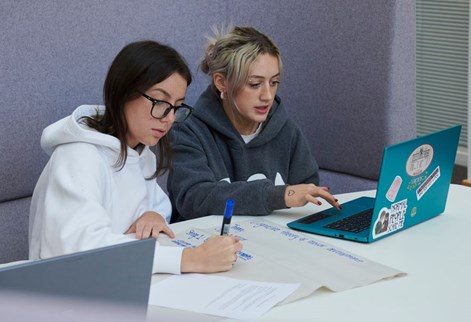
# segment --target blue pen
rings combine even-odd
[[[222,224],[221,231],[220,235],[226,235],[229,233],[231,220],[233,212],[234,206],[234,200],[230,199],[229,198],[226,202],[225,210]]]

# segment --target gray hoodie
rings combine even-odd
[[[312,155],[308,144],[300,129],[288,116],[279,98],[276,97],[267,119],[263,124],[259,135],[246,144],[225,114],[219,98],[212,88],[208,87],[202,94],[196,103],[194,112],[190,118],[183,123],[174,125],[170,135],[174,152],[174,163],[169,175],[167,186],[173,207],[172,221],[188,219],[211,215],[223,214],[226,200],[230,198],[235,201],[234,215],[266,215],[277,209],[285,209],[284,194],[286,185],[305,183],[319,184],[318,166]]]

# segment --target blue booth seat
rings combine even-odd
[[[0,135],[0,263],[27,258],[29,202],[36,182],[48,158],[40,147],[39,140],[44,127],[69,114],[80,104],[101,104],[103,82],[112,59],[126,43],[138,40],[154,39],[175,47],[188,61],[195,79],[187,92],[188,103],[192,104],[208,83],[207,77],[196,69],[206,46],[206,36],[211,34],[211,26],[251,25],[272,37],[281,49],[284,66],[284,75],[279,93],[292,117],[296,120],[310,141],[312,150],[321,168],[321,183],[331,187],[333,194],[375,188],[383,147],[415,136],[415,2],[407,0],[364,0],[358,1],[334,0],[244,0],[236,1],[214,0],[189,1],[183,0],[148,0],[134,1],[56,0],[32,1],[3,0],[0,6],[0,96]]]

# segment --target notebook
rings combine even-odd
[[[115,304],[120,307],[127,306],[137,308],[144,316],[147,310],[151,281],[155,243],[155,239],[149,238],[71,254],[41,260],[25,262],[20,264],[0,268],[0,294],[23,294],[28,298],[34,296],[38,299],[46,298],[71,299],[70,301],[54,303],[61,312],[73,311],[82,312],[87,303],[98,303]]]
[[[288,223],[288,227],[305,232],[361,242],[370,243],[418,224],[439,215],[444,211],[451,179],[461,130],[461,125],[453,127],[384,148],[384,150],[379,179],[375,198],[361,197],[342,204],[342,210],[338,210],[333,207]]]

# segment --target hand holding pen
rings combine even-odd
[[[212,236],[202,244],[195,248],[185,248],[184,251],[187,255],[182,257],[182,272],[191,272],[210,273],[230,270],[236,261],[238,256],[238,252],[244,249],[238,237],[229,235],[230,224],[234,208],[234,200],[228,199],[226,204],[220,236]],[[194,265],[197,264],[196,268],[191,265]]]
[[[230,225],[234,207],[234,200],[230,199],[229,198],[226,202],[225,211],[224,213],[222,225],[220,235],[225,235],[229,234],[230,229]]]

